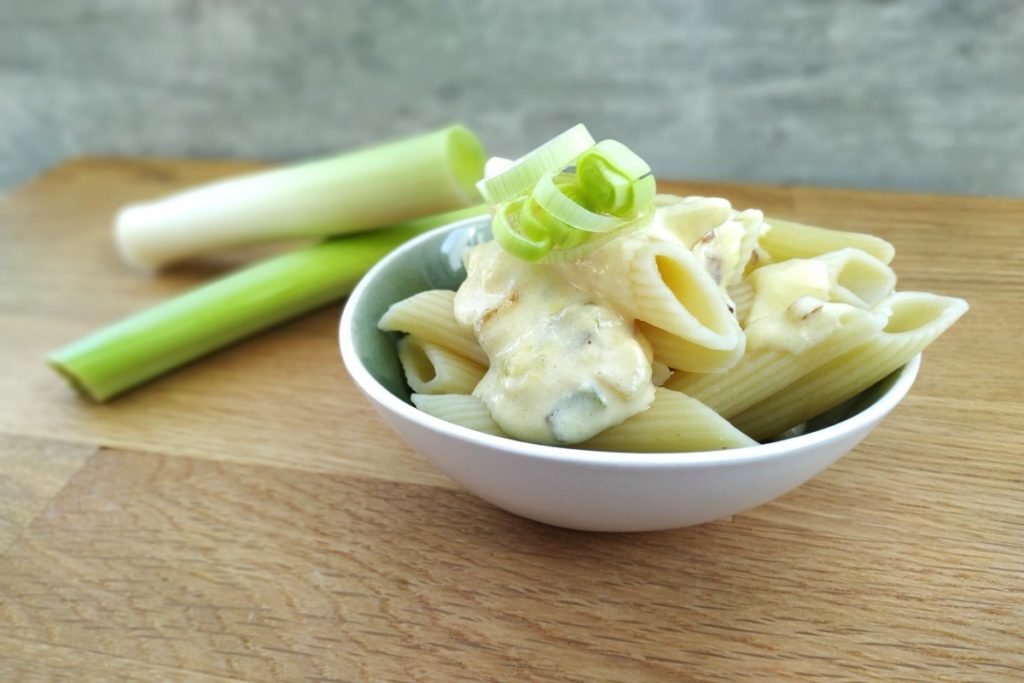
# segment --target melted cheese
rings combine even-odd
[[[476,246],[467,256],[467,278],[455,297],[455,316],[459,323],[472,328],[492,364],[474,392],[487,406],[498,425],[512,437],[538,443],[561,444],[579,443],[647,408],[654,399],[650,353],[634,336],[632,323],[590,293],[569,283],[552,267],[526,263],[504,252],[495,242]]]
[[[653,363],[650,345],[634,331],[632,313],[637,307],[631,289],[610,276],[614,265],[632,262],[637,249],[652,240],[677,242],[697,255],[724,293],[726,282],[746,264],[740,253],[745,229],[726,200],[693,197],[658,208],[653,221],[646,229],[616,239],[580,260],[558,265],[531,264],[511,256],[492,241],[473,248],[466,256],[467,277],[455,296],[455,315],[459,323],[473,331],[490,360],[489,370],[474,391],[503,431],[512,437],[537,443],[568,444],[582,442],[648,408],[653,400],[655,384],[662,384],[671,372],[666,366]]]
[[[843,307],[830,303],[832,285],[828,266],[819,260],[793,259],[761,267],[751,273],[750,279],[754,289],[754,298],[746,324],[747,345],[749,349],[765,348],[797,354],[817,343],[838,329]]]

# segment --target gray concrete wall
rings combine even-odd
[[[742,180],[1024,196],[1024,2],[1017,0],[867,0],[572,2],[566,0],[437,2],[282,0],[0,0],[0,187],[17,183],[70,155],[92,154],[222,156],[284,160],[330,151],[460,120],[479,130],[492,152],[515,155],[580,120],[598,136],[614,136],[635,148],[665,177]]]

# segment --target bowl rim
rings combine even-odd
[[[369,372],[356,352],[353,335],[354,313],[378,276],[390,263],[415,250],[441,232],[451,231],[463,225],[479,221],[481,217],[474,217],[435,228],[417,236],[388,253],[362,277],[343,305],[339,326],[339,343],[342,360],[352,380],[365,396],[382,408],[429,431],[446,435],[478,448],[497,450],[531,459],[563,463],[635,468],[677,466],[712,466],[733,465],[781,457],[820,446],[828,442],[859,432],[872,423],[881,420],[904,398],[917,377],[921,362],[921,353],[917,354],[898,370],[898,376],[891,386],[873,403],[854,416],[813,432],[772,443],[711,451],[649,453],[621,451],[602,451],[535,444],[476,431],[435,417],[396,397]]]

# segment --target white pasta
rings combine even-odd
[[[744,237],[740,244],[738,266],[725,282],[726,286],[732,286],[741,282],[747,267],[751,260],[758,243],[761,231],[764,224],[764,216],[761,211],[754,209],[747,209],[737,214],[734,219],[744,227]]]
[[[686,340],[653,325],[638,321],[636,325],[638,331],[646,337],[652,349],[654,360],[674,369],[697,373],[711,373],[720,372],[734,366],[743,355],[745,348],[745,336],[740,335],[738,344],[732,349],[721,350],[711,349]]]
[[[412,394],[411,399],[416,407],[426,413],[445,421],[478,431],[498,436],[505,436],[482,401],[472,395],[460,394],[448,394],[432,395]]]
[[[726,296],[691,253],[678,244],[653,240],[643,245],[628,265],[627,282],[634,301],[636,318],[692,343],[714,350],[732,351],[742,344],[742,335],[738,324],[730,311]]]
[[[723,198],[701,197],[689,197],[683,198],[672,195],[658,195],[654,203],[659,206],[658,217],[661,229],[666,231],[687,248],[691,248],[706,234],[729,220],[734,212],[729,202]]]
[[[743,334],[732,312],[726,293],[709,274],[700,260],[680,243],[666,240],[645,240],[624,246],[606,247],[591,254],[585,264],[576,263],[560,264],[559,271],[579,288],[597,293],[628,318],[633,318],[646,324],[643,329],[660,340],[651,339],[656,359],[674,368],[707,371],[723,369],[734,363],[742,353]],[[720,352],[705,355],[716,358],[713,362],[695,356],[690,363],[688,353],[678,354],[664,353],[670,346],[662,341],[674,336],[683,347]]]
[[[577,447],[596,450],[618,450],[634,452],[679,452],[716,450],[756,445],[756,443],[714,412],[696,400],[683,394],[665,389],[658,389],[654,401],[649,409],[602,433]],[[420,410],[451,423],[497,436],[505,436],[480,399],[470,395],[427,395],[413,394],[412,401]]]
[[[896,284],[896,274],[890,267],[878,259],[859,249],[846,248],[820,255],[813,258],[826,264],[831,282],[830,301],[868,308],[873,307],[893,292]]]
[[[919,353],[966,312],[968,303],[961,299],[918,292],[900,292],[879,303],[878,310],[892,310],[885,328],[854,348],[826,363],[787,387],[735,416],[731,420],[741,431],[759,440],[770,437],[824,412],[861,392],[893,372]]]
[[[734,314],[741,325],[744,325],[750,311],[754,298],[754,289],[749,279],[744,278],[727,287],[727,292],[735,307]]]
[[[800,354],[770,349],[749,350],[736,366],[724,372],[716,374],[678,373],[667,382],[667,388],[683,392],[701,401],[724,417],[729,418],[785,388],[822,365],[865,341],[868,337],[882,329],[886,323],[886,315],[848,306],[841,305],[843,309],[839,319],[840,326],[827,336]]]
[[[486,368],[464,357],[445,348],[420,339],[413,334],[401,339],[398,343],[398,355],[408,384],[415,393],[426,394],[471,393],[485,373]]]
[[[757,445],[754,441],[735,428],[730,423],[699,401],[682,393],[659,387],[656,391],[655,399],[648,410],[632,417],[619,425],[608,429],[579,446],[586,449],[621,451],[652,452],[673,452],[704,451]]]
[[[702,262],[714,281],[724,287],[739,281],[742,277],[756,247],[764,219],[762,212],[755,209],[748,209],[740,212],[734,211],[728,201],[720,198],[695,197],[681,198],[668,195],[659,195],[659,201],[662,205],[658,213],[656,231],[690,250]]]
[[[890,243],[873,235],[829,229],[767,217],[766,222],[767,226],[760,236],[759,246],[767,251],[773,260],[778,261],[794,258],[807,258],[849,247],[860,249],[887,264],[891,262],[896,252]]]
[[[485,367],[489,365],[489,361],[472,332],[462,327],[456,322],[453,311],[454,291],[444,290],[429,290],[411,296],[392,305],[378,323],[378,328],[385,331],[403,332],[414,335],[422,340],[451,350]]]

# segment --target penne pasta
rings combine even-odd
[[[397,345],[398,357],[401,364],[408,384],[413,391],[420,394],[436,394],[471,393],[486,372],[486,368],[448,349],[420,339],[414,335],[409,335],[402,338]]]
[[[739,248],[738,266],[725,282],[726,286],[733,286],[741,282],[747,267],[753,258],[764,222],[764,216],[761,211],[754,209],[747,209],[737,214],[734,219],[744,227],[744,236]]]
[[[642,246],[628,264],[627,281],[635,306],[635,318],[690,342],[709,349],[731,352],[742,344],[742,334],[738,324],[729,309],[729,304],[724,293],[691,253],[679,245],[668,242],[648,242]]]
[[[752,272],[761,267],[769,265],[775,262],[770,255],[758,242],[755,246],[746,266],[743,274],[744,278],[749,277]],[[761,232],[763,233],[766,224],[762,224]]]
[[[896,273],[885,263],[861,250],[852,248],[846,248],[820,255],[813,258],[826,263],[831,286],[830,293],[830,301],[868,308],[872,308],[885,298],[893,293],[896,283]]]
[[[727,287],[727,292],[735,307],[734,313],[739,323],[743,326],[750,312],[753,302],[755,296],[753,286],[749,279],[744,278]]]
[[[767,217],[765,229],[759,239],[759,246],[768,252],[775,262],[795,258],[808,258],[849,247],[860,249],[887,264],[891,262],[896,252],[890,243],[873,235],[829,229]]]
[[[897,278],[891,268],[877,259],[857,249],[846,248],[807,259],[791,259],[761,267],[753,271],[746,280],[753,290],[748,309],[742,316],[744,330],[753,347],[757,345],[752,341],[758,328],[763,330],[766,323],[773,324],[791,307],[801,305],[796,302],[808,297],[820,302],[844,304],[866,309],[870,309],[892,293]],[[737,286],[736,291],[739,296],[747,296],[747,292]],[[792,337],[794,345],[801,340],[795,333]]]
[[[702,402],[725,418],[730,418],[770,396],[782,391],[791,384],[833,359],[862,343],[885,326],[887,317],[883,314],[841,304],[832,304],[839,309],[839,327],[819,342],[799,354],[770,349],[749,350],[736,366],[725,372],[714,374],[677,373],[665,383],[667,388],[683,392]]]
[[[607,429],[597,436],[579,445],[579,447],[594,450],[644,452],[685,452],[715,450],[757,445],[754,441],[735,428],[726,420],[697,400],[678,392],[659,387],[656,392],[654,401],[646,411],[631,417],[621,424]]]
[[[673,370],[667,364],[662,361],[655,359],[653,349],[650,342],[639,327],[640,323],[634,322],[634,334],[636,341],[640,344],[647,358],[651,362],[652,370],[652,384],[656,387],[663,386],[668,379],[672,376]]]
[[[392,305],[384,314],[378,324],[378,328],[385,331],[402,332],[413,335],[424,341],[450,350],[485,367],[489,365],[488,357],[481,348],[472,332],[459,325],[455,319],[453,305],[455,292],[446,290],[428,290],[409,297]]]
[[[717,450],[756,445],[756,443],[714,412],[686,395],[665,389],[658,389],[654,401],[648,410],[632,417],[621,424],[606,430],[596,437],[575,447],[595,450],[643,452],[687,452]],[[461,426],[497,436],[505,436],[482,401],[474,396],[457,394],[433,395],[412,394],[412,401],[417,408],[433,416]]]
[[[637,329],[647,340],[652,348],[654,360],[676,370],[697,373],[717,373],[733,367],[742,358],[746,345],[746,337],[741,334],[739,343],[731,349],[721,350],[711,349],[686,340],[657,327],[637,320],[636,325]]]
[[[736,278],[741,277],[745,263],[740,253],[747,237],[746,228],[738,221],[730,219],[702,236],[690,250],[702,265],[713,281],[722,288]],[[749,259],[749,252],[745,255]]]
[[[498,436],[505,436],[482,401],[474,396],[463,394],[444,394],[432,395],[414,394],[410,397],[413,403],[419,410],[445,421],[478,431]]]
[[[661,228],[688,249],[694,246],[706,234],[729,220],[734,212],[729,201],[721,198],[697,197],[682,198],[671,195],[657,195],[654,203],[661,206],[657,216]]]
[[[658,388],[649,409],[575,447],[597,451],[628,451],[638,453],[680,453],[702,451],[716,451],[758,444],[697,400],[679,392]],[[459,426],[497,436],[506,436],[480,399],[466,394],[440,394],[428,395],[413,393],[413,404],[424,413]]]
[[[693,197],[684,199],[676,198],[676,203],[667,203],[658,213],[659,231],[668,234],[672,239],[691,251],[704,266],[713,280],[721,286],[727,286],[738,281],[742,277],[755,249],[763,223],[763,213],[755,208],[739,212],[734,211],[727,200],[716,198]]]
[[[967,311],[969,305],[961,299],[918,292],[902,292],[891,295],[877,306],[878,311],[892,311],[885,327],[867,340],[819,367],[779,392],[732,417],[731,422],[743,432],[757,439],[768,438],[824,412],[863,391],[901,367],[947,329]]]
[[[558,265],[562,275],[581,289],[596,292],[618,310],[633,318],[696,346],[723,352],[730,358],[743,343],[743,334],[733,314],[725,292],[712,278],[695,255],[678,243],[664,240],[640,241],[630,248],[604,248],[589,256],[586,264],[568,263]]]

